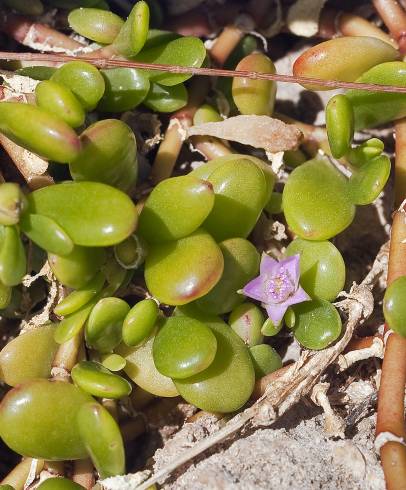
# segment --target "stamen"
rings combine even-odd
[[[291,294],[295,293],[295,287],[294,283],[287,270],[282,266],[275,275],[266,278],[264,282],[265,290],[269,298],[270,303],[281,303],[287,300]]]

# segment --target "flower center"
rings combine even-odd
[[[288,272],[285,268],[281,267],[278,272],[278,273],[265,279],[264,284],[266,293],[269,297],[271,303],[282,303],[288,299],[295,291],[295,286],[293,281]]]

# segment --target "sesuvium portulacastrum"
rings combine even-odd
[[[269,317],[275,325],[280,324],[286,311],[289,306],[306,301],[311,300],[310,296],[306,293],[299,283],[300,276],[299,255],[294,255],[280,261],[275,260],[264,253],[262,256],[260,266],[260,275],[248,283],[240,292],[246,296],[261,302],[265,308]]]

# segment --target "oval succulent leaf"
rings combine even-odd
[[[100,71],[105,81],[105,92],[98,105],[98,110],[105,112],[122,112],[132,110],[144,101],[150,89],[150,83],[148,78],[143,71],[133,68],[121,68],[113,68]]]
[[[94,8],[79,8],[73,10],[69,13],[68,20],[70,27],[79,34],[100,44],[111,44],[115,40],[123,25],[124,21],[117,15],[112,12]]]
[[[128,17],[114,41],[113,45],[116,51],[127,58],[131,58],[137,55],[143,47],[147,39],[149,27],[149,21],[150,13],[148,3],[144,1],[138,1],[132,9]]]
[[[44,158],[48,159],[61,163],[67,163],[72,160],[77,156],[80,149],[80,141],[73,129],[61,119],[54,115],[38,107],[28,104],[13,102],[0,102],[0,131],[10,139],[19,145],[35,153]]]
[[[329,40],[316,45],[306,50],[295,62],[293,66],[293,75],[331,80],[354,81],[369,69],[381,63],[393,61],[398,59],[399,55],[397,50],[389,44],[375,37],[361,36],[345,36]],[[327,90],[322,86],[306,85],[307,88],[314,90]],[[344,52],[351,52],[351,57],[343,56]]]
[[[94,182],[77,182],[75,183],[63,183],[50,186],[32,192],[29,197],[29,207],[31,212],[49,217],[58,223],[67,233],[76,245],[81,245],[89,247],[94,246],[98,247],[113,245],[120,242],[129,236],[135,230],[138,215],[135,206],[129,197],[119,190],[105,184]]]
[[[128,125],[118,119],[106,119],[97,122],[88,127],[80,136],[82,146],[78,157],[70,163],[69,169],[74,181],[85,181],[102,182],[127,192],[135,186],[138,172],[137,149],[135,135]]]
[[[206,50],[203,43],[199,38],[193,37],[182,37],[142,51],[135,57],[136,61],[148,63],[161,64],[171,64],[188,67],[201,67],[206,57]],[[167,72],[152,70],[146,70],[151,81],[156,82],[165,86],[174,86],[187,80],[193,75],[183,74],[172,74]]]
[[[77,415],[82,405],[92,401],[92,397],[73,385],[62,381],[55,381],[36,379],[12,389],[3,399],[0,406],[0,435],[4,442],[15,452],[24,456],[55,461],[82,459],[87,457],[87,451],[76,424]],[[21,430],[22,427],[28,427],[29,431]]]
[[[123,440],[120,430],[117,423],[107,410],[101,405],[94,401],[82,405],[77,415],[77,424],[81,438],[101,478],[106,478],[123,474],[125,473],[125,456]]]

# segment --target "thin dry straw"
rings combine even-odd
[[[178,74],[185,74],[209,76],[248,78],[256,80],[269,80],[287,83],[297,83],[303,85],[317,85],[332,89],[336,88],[366,90],[375,92],[406,93],[406,86],[402,87],[389,85],[371,84],[355,82],[349,82],[334,80],[327,80],[305,77],[299,77],[288,75],[261,73],[250,71],[232,70],[209,68],[188,67],[173,65],[145,63],[112,58],[108,59],[98,59],[90,56],[82,55],[76,56],[57,54],[29,53],[0,52],[0,60],[13,61],[37,61],[60,63],[77,60],[86,61],[100,68],[117,67],[122,67],[152,70]]]

